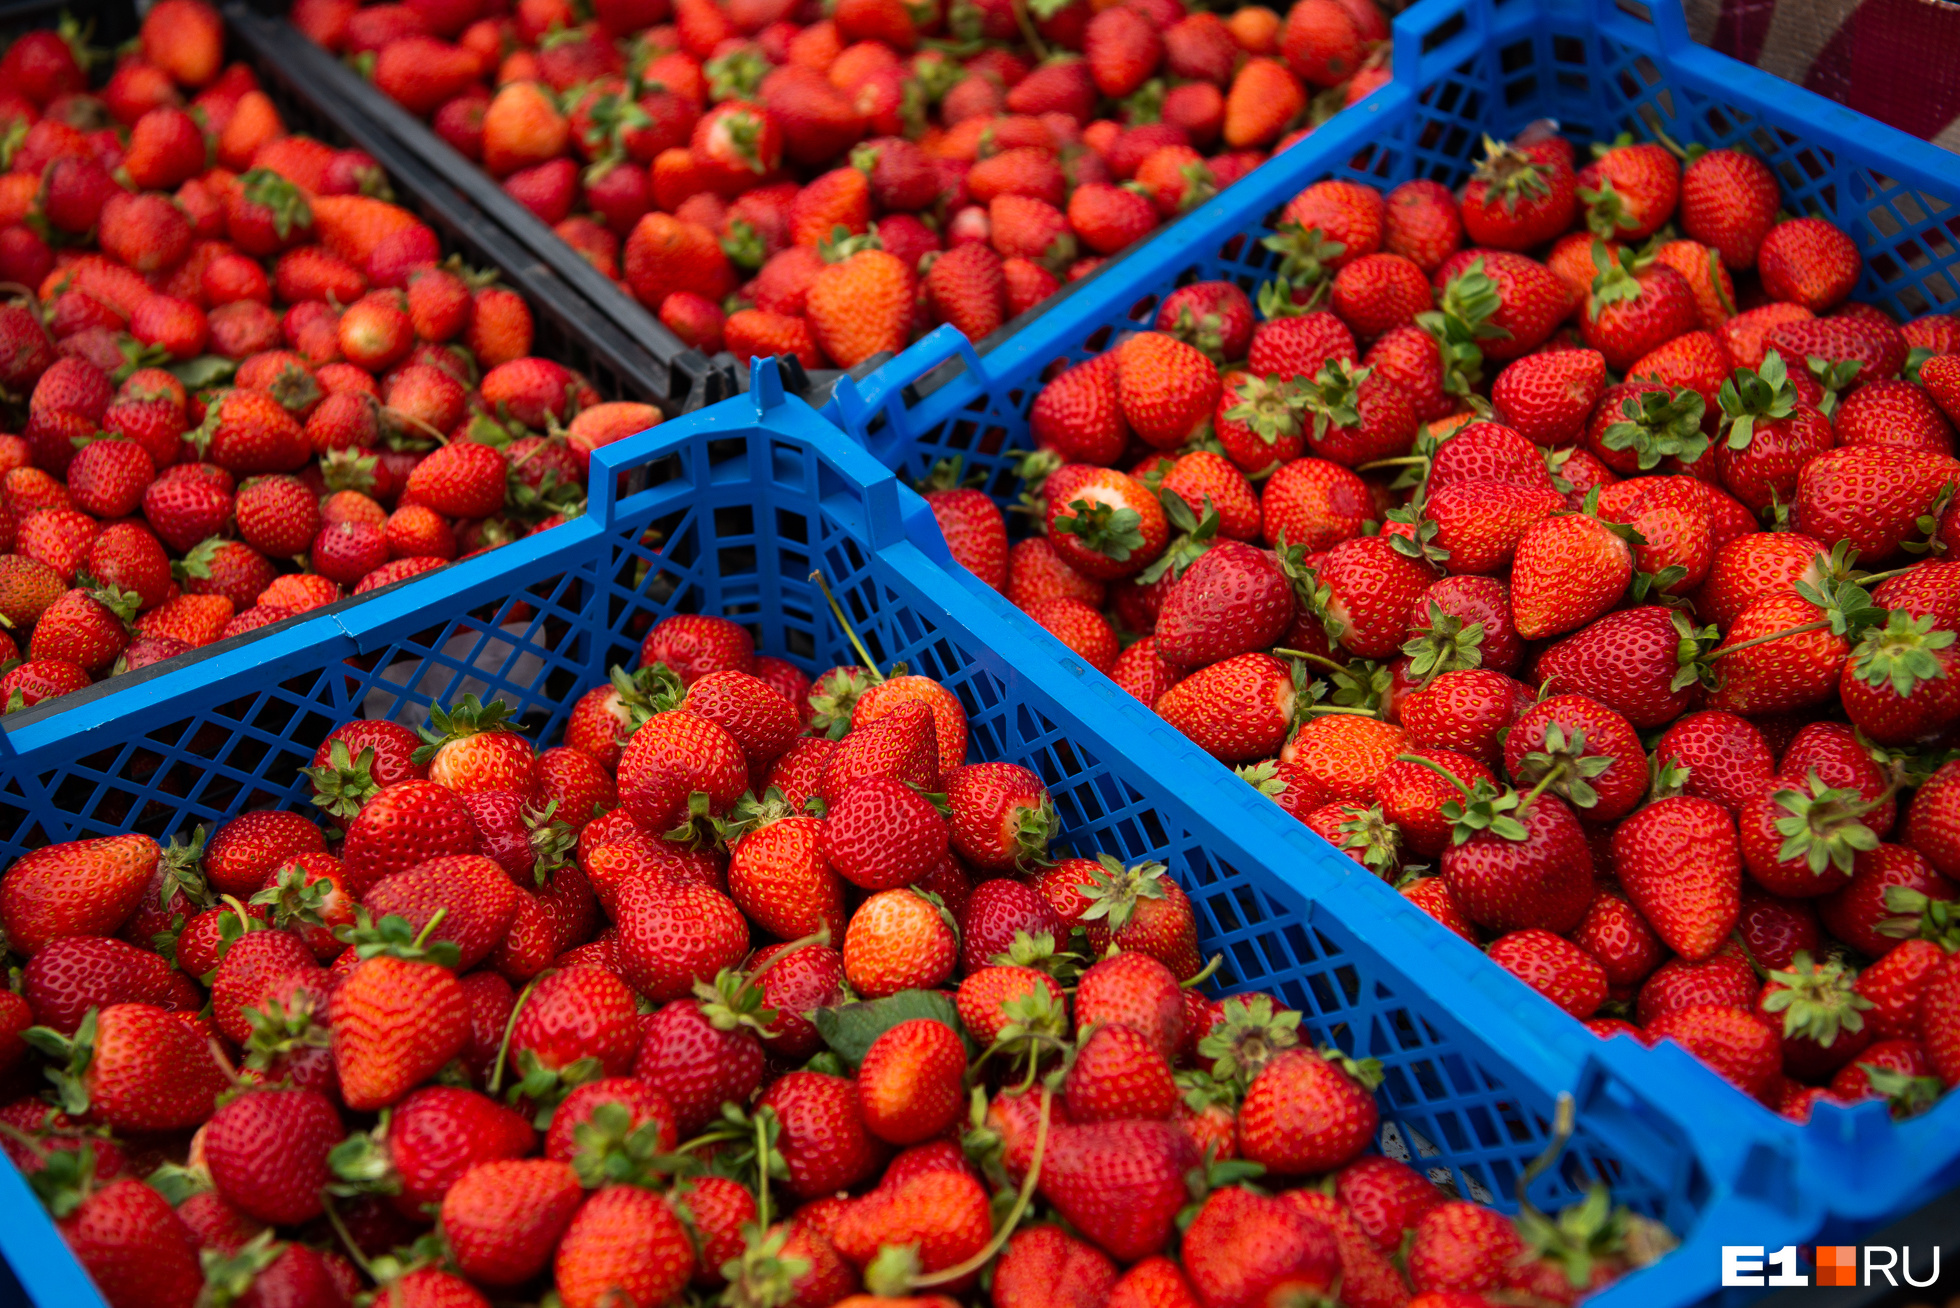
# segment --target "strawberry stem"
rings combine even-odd
[[[413,943],[414,948],[419,949],[424,947],[432,934],[447,916],[449,909],[445,906],[435,911],[430,920],[416,936]]]
[[[1556,1099],[1551,1136],[1545,1149],[1530,1162],[1519,1177],[1517,1195],[1521,1207],[1536,1211],[1526,1195],[1530,1184],[1554,1164],[1575,1131],[1575,1101],[1570,1092],[1561,1091]]]
[[[1711,662],[1736,652],[1792,636],[1827,628],[1831,625],[1829,620],[1820,620],[1771,633],[1745,641],[1739,644],[1718,650],[1706,656],[1706,661]]]
[[[1524,797],[1518,806],[1518,811],[1522,813],[1564,772],[1567,766],[1567,761],[1562,759],[1551,768],[1546,773]]]
[[[1179,982],[1180,988],[1186,989],[1195,988],[1211,978],[1221,967],[1223,959],[1221,954],[1214,954],[1201,970],[1189,978]]]
[[[376,1276],[374,1267],[366,1257],[340,1217],[330,1196],[323,1192],[320,1197],[326,1217],[348,1255],[361,1272],[374,1282],[380,1284],[380,1278]]]
[[[1412,754],[1399,754],[1396,761],[1411,763],[1424,767],[1446,780],[1457,789],[1466,802],[1473,799],[1472,791],[1462,780],[1433,760]]]
[[[956,1265],[924,1276],[910,1278],[909,1289],[920,1289],[953,1283],[985,1266],[1005,1244],[1030,1206],[1040,1176],[1051,1120],[1052,1092],[1044,1085],[1036,1138],[1028,1172],[1014,1205],[988,1244],[969,1258]]]
[[[1271,652],[1278,657],[1301,659],[1316,663],[1336,672],[1345,672],[1350,670],[1348,665],[1341,664],[1327,657],[1308,652],[1286,648],[1276,648]]]
[[[815,570],[810,575],[810,580],[816,584],[824,597],[833,615],[854,649],[862,660],[867,673],[875,683],[883,683],[886,678],[860,638],[858,632],[846,617],[839,603],[831,591],[821,570]]]
[[[500,1091],[502,1077],[510,1044],[518,1017],[540,978],[533,978],[524,988],[515,1002],[506,1023],[488,1086],[488,1093],[494,1098]]]

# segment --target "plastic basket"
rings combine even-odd
[[[473,266],[496,270],[532,307],[535,351],[580,371],[607,400],[635,400],[655,405],[671,416],[701,405],[713,373],[700,355],[666,363],[614,325],[595,316],[587,304],[441,176],[335,98],[309,68],[305,56],[321,53],[285,24],[233,4],[226,12],[228,56],[250,65],[289,126],[335,145],[365,149],[388,174],[397,202],[431,225],[446,251],[459,253]],[[61,716],[86,700],[109,695],[172,668],[256,643],[270,626],[0,718],[0,760],[10,753],[12,735],[26,722]],[[28,26],[49,25],[64,7],[58,0],[0,10],[0,38]],[[134,34],[139,19],[127,0],[81,10],[103,35]],[[331,612],[367,602],[364,595],[341,600]]]
[[[1556,1094],[1576,1090],[1579,1130],[1557,1167],[1536,1182],[1533,1199],[1547,1210],[1575,1198],[1592,1178],[1688,1238],[1684,1248],[1625,1283],[1640,1304],[1703,1304],[1719,1274],[1713,1244],[1744,1230],[1775,1246],[1802,1238],[1819,1220],[1814,1201],[1791,1184],[1796,1160],[1788,1134],[1747,1138],[1718,1129],[1696,1107],[1714,1077],[1682,1054],[1654,1060],[1627,1041],[1584,1044],[1513,1014],[1515,987],[1472,951],[1439,947],[1446,932],[1325,844],[1294,839],[1281,812],[1235,782],[1223,785],[1186,740],[1059,667],[990,591],[952,572],[926,505],[798,400],[784,397],[772,367],[760,368],[755,392],[595,452],[594,495],[587,518],[410,582],[352,611],[310,618],[261,642],[16,732],[17,756],[0,767],[0,860],[40,843],[135,829],[162,837],[254,807],[309,808],[299,768],[332,725],[353,715],[408,717],[469,691],[505,699],[537,740],[554,740],[578,694],[634,655],[645,627],[670,612],[723,613],[751,626],[760,650],[788,657],[811,673],[855,658],[808,578],[819,568],[880,660],[901,660],[955,689],[969,714],[973,757],[1019,761],[1044,776],[1062,817],[1063,847],[1166,861],[1195,904],[1203,950],[1223,954],[1222,987],[1267,989],[1307,1013],[1313,1037],[1384,1062],[1382,1146],[1470,1196],[1509,1208],[1522,1167],[1542,1149]],[[38,1304],[72,1304],[72,1262],[15,1176],[0,1173],[0,1248]],[[616,474],[649,469],[652,488],[615,497]]]
[[[1016,498],[1015,454],[1030,447],[1026,413],[1053,368],[1100,353],[1122,332],[1152,325],[1156,306],[1171,289],[1200,280],[1227,278],[1253,292],[1278,258],[1260,245],[1287,200],[1312,181],[1342,176],[1387,188],[1420,176],[1455,186],[1465,179],[1484,133],[1505,138],[1536,119],[1552,118],[1580,142],[1634,135],[1749,148],[1777,170],[1787,210],[1826,216],[1856,239],[1866,263],[1853,297],[1906,317],[1960,307],[1959,177],[1951,154],[1691,42],[1675,0],[1649,6],[1626,0],[1425,0],[1395,20],[1394,81],[1164,232],[1085,279],[1009,341],[983,356],[950,328],[939,329],[862,381],[840,380],[825,411],[887,466],[917,477],[951,454],[988,474],[987,488],[1004,505]],[[1802,1137],[1805,1187],[1825,1198],[1837,1230],[1874,1225],[1960,1183],[1960,1094],[1919,1118],[1894,1126],[1881,1105],[1820,1106]],[[1721,1086],[1705,1109],[1741,1130],[1764,1131],[1774,1120],[1768,1110]],[[1088,687],[1108,684],[1057,643],[1046,643]],[[1546,1006],[1546,1021],[1578,1027]]]
[[[264,0],[251,6],[258,10],[255,39],[276,50],[282,64],[305,84],[354,112],[352,127],[363,143],[372,138],[394,154],[412,156],[502,230],[506,237],[524,250],[528,262],[547,272],[583,301],[588,323],[632,343],[654,360],[654,373],[664,384],[671,373],[674,408],[698,407],[733,394],[738,381],[725,356],[717,363],[680,340],[650,312],[502,188],[491,176],[436,136],[430,128],[279,16],[289,7],[284,0]],[[232,11],[246,8],[242,0],[233,0]]]

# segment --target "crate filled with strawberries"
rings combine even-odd
[[[1789,1198],[1790,1139],[1731,1131],[1694,1101],[1714,1078],[1694,1062],[1603,1043],[1578,1079],[1550,1036],[1518,1021],[1475,954],[1433,949],[1442,928],[1329,848],[1292,850],[1279,809],[1200,768],[1197,748],[1087,695],[1008,622],[1001,599],[948,571],[927,507],[780,387],[767,366],[756,393],[598,450],[592,514],[233,653],[161,674],[90,733],[21,730],[0,809],[0,914],[22,983],[0,996],[0,1143],[48,1211],[0,1167],[0,1251],[38,1304],[93,1303],[86,1276],[114,1307],[264,1302],[484,1305],[493,1302],[807,1304],[1267,1303],[1292,1290],[1363,1307],[1445,1295],[1692,1305],[1712,1292],[1717,1242],[1739,1229],[1794,1243],[1819,1213]],[[646,468],[651,488],[615,498],[617,476]]]
[[[1398,18],[1397,81],[1329,127],[982,359],[949,333],[921,343],[863,386],[842,382],[827,413],[925,487],[954,555],[1048,631],[1086,684],[1108,677],[1257,789],[1538,992],[1545,1020],[1693,1052],[1730,1082],[1723,1103],[1799,1122],[1841,1214],[1874,1218],[1960,1179],[1960,1098],[1960,937],[1952,930],[1960,864],[1960,569],[1954,424],[1960,416],[1951,166],[1939,152],[1695,48],[1670,7],[1435,0]]]
[[[12,712],[343,600],[579,514],[591,449],[680,411],[688,383],[603,322],[411,155],[350,147],[346,113],[293,81],[274,51],[226,28],[209,4],[186,0],[153,6],[114,67],[65,29],[21,33],[0,56],[9,171],[0,180],[0,279],[12,284],[0,315],[5,341],[0,446],[1,701]]]
[[[562,274],[618,288],[591,298],[619,322],[674,335],[744,371],[751,356],[795,356],[806,370],[861,367],[947,321],[978,342],[1226,186],[1386,80],[1388,23],[1374,0],[1300,0],[1282,14],[1263,6],[1209,8],[1176,0],[985,0],[981,2],[620,0],[584,6],[565,0],[415,0],[411,3],[299,0],[288,13],[295,26],[351,65],[339,77],[431,163],[468,174],[473,194]]]

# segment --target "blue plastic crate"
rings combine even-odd
[[[1663,133],[1675,142],[1748,148],[1771,165],[1782,183],[1785,209],[1826,217],[1854,237],[1866,259],[1854,297],[1905,317],[1960,308],[1960,166],[1953,155],[1692,42],[1675,0],[1422,0],[1394,22],[1394,81],[1173,226],[1069,289],[1066,300],[982,358],[950,326],[933,333],[860,383],[840,381],[825,411],[887,465],[915,478],[954,453],[989,473],[988,491],[1007,504],[1018,494],[1014,457],[1031,446],[1026,415],[1040,386],[1058,367],[1101,353],[1124,331],[1150,326],[1163,295],[1194,280],[1229,279],[1252,293],[1269,275],[1278,257],[1261,246],[1287,200],[1312,182],[1336,176],[1388,188],[1417,177],[1456,186],[1467,178],[1485,133],[1506,138],[1536,119],[1553,118],[1578,142]],[[1820,1107],[1803,1136],[1805,1185],[1828,1199],[1836,1232],[1869,1228],[1960,1183],[1960,1094],[1915,1120],[1894,1126],[1878,1104]],[[1772,1114],[1725,1087],[1707,1109],[1743,1130],[1765,1130]],[[1570,1024],[1547,1006],[1545,1020]]]
[[[244,649],[172,672],[15,730],[16,757],[0,764],[0,860],[46,842],[137,829],[162,837],[257,806],[310,807],[297,769],[330,727],[353,714],[407,719],[467,691],[505,699],[537,740],[552,741],[580,693],[634,655],[645,626],[670,612],[718,612],[750,625],[759,646],[814,672],[855,659],[807,576],[820,568],[881,661],[902,660],[956,690],[970,718],[973,756],[1022,762],[1044,776],[1063,819],[1062,847],[1167,861],[1195,904],[1204,951],[1223,953],[1222,987],[1268,989],[1305,1012],[1314,1037],[1384,1062],[1382,1145],[1463,1194],[1508,1208],[1524,1165],[1542,1149],[1557,1093],[1577,1092],[1578,1131],[1559,1166],[1534,1184],[1533,1200],[1548,1210],[1575,1199],[1592,1179],[1687,1238],[1683,1249],[1626,1282],[1615,1303],[1710,1304],[1722,1241],[1798,1242],[1821,1220],[1815,1200],[1795,1186],[1792,1134],[1735,1135],[1697,1110],[1714,1077],[1678,1051],[1656,1060],[1631,1044],[1519,1019],[1515,984],[1334,850],[1316,841],[1108,684],[1090,685],[1057,662],[1000,597],[953,569],[925,504],[778,384],[767,366],[757,391],[599,451],[588,517],[414,582],[358,608],[304,622]],[[16,1174],[0,1170],[0,1249],[35,1303],[95,1303],[76,1289],[75,1266]],[[615,500],[616,473],[644,470],[654,486]]]

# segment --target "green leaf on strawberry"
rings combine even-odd
[[[1905,610],[1891,610],[1883,627],[1873,625],[1852,652],[1852,675],[1877,689],[1888,685],[1900,698],[1909,697],[1920,683],[1946,677],[1946,671],[1936,652],[1954,645],[1955,632],[1933,629],[1935,618],[1930,614],[1918,617]]]
[[[1812,873],[1820,875],[1831,865],[1848,876],[1854,869],[1856,854],[1877,849],[1880,838],[1860,819],[1878,805],[1865,799],[1858,791],[1828,786],[1813,768],[1808,777],[1808,792],[1785,788],[1774,793],[1773,800],[1786,814],[1775,821],[1775,828],[1784,838],[1776,856],[1782,862],[1801,858]]]
[[[1867,1083],[1875,1094],[1888,1102],[1892,1116],[1900,1119],[1918,1115],[1931,1107],[1944,1091],[1944,1083],[1936,1076],[1913,1076],[1904,1072],[1870,1063],[1861,1062],[1854,1065],[1866,1073]]]
[[[880,999],[816,1009],[811,1017],[826,1045],[850,1066],[856,1068],[879,1035],[903,1021],[922,1018],[941,1022],[967,1040],[951,995],[938,991],[908,989]]]
[[[1482,666],[1482,643],[1486,632],[1481,622],[1465,623],[1460,616],[1444,612],[1433,599],[1428,604],[1427,624],[1416,629],[1417,633],[1402,645],[1402,653],[1410,658],[1407,674],[1424,686],[1444,672],[1475,669]]]
[[[1168,572],[1173,578],[1180,577],[1192,564],[1215,544],[1221,519],[1208,494],[1204,499],[1202,517],[1195,513],[1185,499],[1174,490],[1160,490],[1158,494],[1168,522],[1176,533],[1159,557],[1139,573],[1135,580],[1137,585],[1148,585],[1158,580]],[[1140,525],[1141,519],[1133,510],[1125,509],[1115,514],[1116,519],[1126,515]],[[1126,548],[1122,554],[1111,554],[1111,558],[1126,559],[1130,550]],[[1135,544],[1143,543],[1139,532]],[[1077,501],[1070,507],[1079,507],[1083,501]],[[1058,529],[1065,519],[1057,519]]]
[[[1745,450],[1751,443],[1756,422],[1782,419],[1793,413],[1798,402],[1795,386],[1789,379],[1785,363],[1780,353],[1771,347],[1758,370],[1736,369],[1717,393],[1722,414],[1720,425],[1728,429],[1727,441],[1730,450]]]
[[[1697,462],[1707,450],[1710,442],[1701,429],[1706,406],[1701,394],[1684,386],[1672,392],[1650,391],[1624,397],[1620,404],[1621,420],[1610,424],[1602,434],[1602,443],[1611,451],[1635,450],[1640,470],[1651,471],[1670,455],[1685,464]]]
[[[1775,988],[1768,989],[1761,1002],[1765,1012],[1783,1014],[1782,1033],[1787,1038],[1807,1038],[1826,1048],[1834,1044],[1841,1031],[1855,1033],[1864,1029],[1862,1011],[1875,1005],[1854,989],[1855,975],[1838,959],[1828,959],[1819,966],[1806,950],[1795,953],[1790,970],[1769,972],[1769,980]]]

